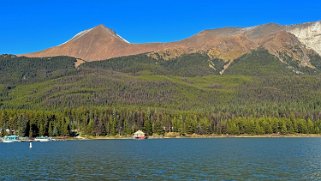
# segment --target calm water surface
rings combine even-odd
[[[165,139],[136,141],[138,140],[110,140],[53,142],[45,143],[33,143],[33,148],[29,149],[29,143],[0,144],[0,180],[321,180],[321,138],[218,138],[216,139]]]

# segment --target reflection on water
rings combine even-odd
[[[108,140],[86,141],[74,141],[39,143],[33,143],[33,148],[29,149],[29,143],[0,144],[0,180],[41,180],[45,179],[52,180],[99,180],[103,179],[140,180],[169,180],[173,179],[218,180],[242,180],[246,179],[255,180],[321,180],[321,138],[219,138],[217,139],[171,139],[149,140]]]

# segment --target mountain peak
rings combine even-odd
[[[114,34],[116,34],[113,30],[109,28],[102,24],[99,25],[94,27],[93,26],[92,30],[102,30],[110,32]]]
[[[108,29],[104,24],[100,24],[95,27],[96,28],[107,28]]]
[[[83,59],[88,61],[95,60],[100,60],[123,55],[119,52],[121,52],[131,44],[127,41],[117,34],[112,30],[101,24],[95,27],[82,31],[78,33],[73,37],[69,40],[62,44],[58,46],[44,50],[44,51],[28,54],[25,56],[38,57],[49,57],[61,55],[74,57]]]
[[[119,35],[113,30],[109,28],[102,24],[99,25],[91,29],[91,31],[93,31],[101,34],[105,34],[105,36],[110,35],[108,36],[112,36],[128,44],[130,43],[125,39]]]

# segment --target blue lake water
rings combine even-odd
[[[40,143],[33,143],[33,148],[29,150],[29,143],[0,144],[0,180],[321,180],[321,138],[216,138],[214,139],[176,139],[134,140],[106,140],[84,141],[71,141]]]

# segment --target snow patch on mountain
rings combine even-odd
[[[90,28],[92,29],[85,30],[78,33],[73,37],[69,40],[65,42],[62,44],[60,45],[63,45],[73,40],[76,40],[84,35],[92,30],[94,28]]]
[[[118,37],[124,41],[125,42],[129,44],[131,43],[119,35],[117,34],[116,33],[117,37]]]

